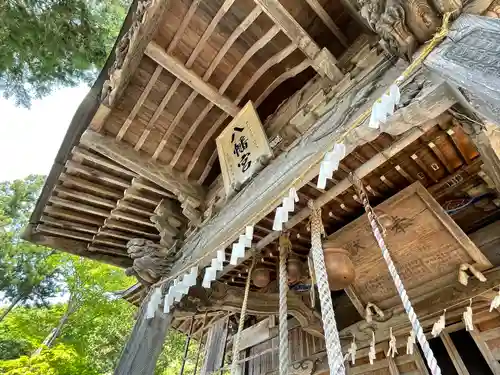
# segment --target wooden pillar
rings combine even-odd
[[[167,314],[157,311],[154,318],[147,320],[144,316],[145,310],[144,308],[138,318],[126,345],[122,352],[117,366],[113,375],[153,375],[155,370],[157,360],[161,352],[167,331],[171,324],[172,320],[172,314]]]
[[[496,124],[500,124],[500,19],[467,14],[463,14],[452,24],[448,36],[427,58],[424,63],[427,68],[445,79],[450,83],[457,87],[480,116]]]
[[[500,19],[467,14],[463,14],[454,22],[446,39],[429,55],[424,64],[430,70],[443,78],[454,87],[464,106],[482,119],[483,129],[477,132],[473,138],[484,162],[484,169],[497,191],[500,191]]]

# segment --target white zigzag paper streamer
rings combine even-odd
[[[339,143],[334,146],[333,150],[326,153],[320,165],[320,171],[318,176],[317,187],[321,189],[325,189],[327,180],[332,178],[334,172],[338,169],[340,162],[345,156],[346,152],[346,148],[343,143]]]
[[[164,313],[169,313],[171,308],[174,303],[180,301],[184,295],[186,295],[189,291],[190,287],[195,285],[196,283],[198,272],[198,267],[196,266],[191,268],[190,272],[185,274],[182,278],[182,282],[180,276],[176,279],[174,281],[173,285],[169,288],[168,292],[165,297],[164,306]]]
[[[290,188],[288,196],[284,197],[281,206],[277,207],[273,224],[273,231],[281,231],[283,228],[283,224],[289,220],[289,212],[293,212],[295,208],[295,203],[299,201],[299,198],[296,189],[292,187]]]
[[[397,84],[392,84],[386,92],[373,104],[370,118],[369,123],[370,128],[378,129],[380,127],[380,123],[385,123],[389,117],[394,113],[395,107],[397,105],[400,103],[400,92],[399,88]]]
[[[247,226],[245,230],[245,234],[240,235],[237,242],[232,245],[232,251],[230,259],[230,265],[238,265],[238,258],[243,258],[245,255],[245,248],[250,248],[253,237],[253,233],[254,229],[253,226]],[[211,282],[215,280],[217,276],[217,271],[223,270],[223,263],[226,259],[225,250],[218,250],[216,258],[212,259],[210,266],[206,268],[205,273],[202,284],[203,288],[211,288]]]
[[[161,292],[161,288],[157,287],[153,292],[147,305],[146,312],[146,319],[150,319],[154,318],[155,314],[155,312],[161,302],[162,295]]]

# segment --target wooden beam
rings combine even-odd
[[[121,127],[116,136],[116,140],[120,141],[123,137],[132,123],[148,96],[150,92],[155,85],[158,78],[163,70],[161,66],[157,66],[155,70],[149,80],[146,86],[141,93],[140,97],[134,105],[131,111],[127,117],[124,123]]]
[[[257,99],[255,102],[255,107],[258,107],[268,96],[270,94],[280,85],[287,80],[297,75],[309,67],[310,63],[306,60],[305,60],[294,67],[286,71],[276,78],[264,91]]]
[[[315,12],[318,16],[336,37],[339,41],[344,47],[348,48],[349,44],[346,36],[342,32],[319,2],[318,0],[306,0],[309,5]]]
[[[262,11],[257,5],[241,23],[236,28],[231,34],[217,54],[216,56],[203,76],[203,80],[207,82],[218,65],[229,49],[243,32],[250,26],[261,13]],[[213,107],[213,103],[209,102],[197,117],[187,132],[170,163],[173,167],[178,161],[188,142],[197,129],[200,124]]]
[[[157,1],[149,3],[141,2],[135,13],[142,12],[142,17],[133,17],[134,19],[129,32],[124,35],[122,39],[129,39],[128,42],[124,40],[124,44],[128,46],[121,65],[114,68],[110,71],[110,80],[112,84],[111,90],[103,100],[104,104],[110,107],[114,107],[119,100],[139,65],[143,57],[144,51],[156,32],[162,21],[164,12],[170,6],[170,1],[167,0],[163,1]]]
[[[55,218],[47,215],[41,215],[40,221],[45,224],[48,224],[55,227],[59,227],[63,229],[67,229],[75,231],[79,231],[92,234],[93,235],[97,233],[100,227],[96,226],[92,226]]]
[[[171,325],[173,319],[172,314],[157,313],[152,319],[146,319],[144,315],[146,312],[146,307],[141,307],[135,325],[127,342],[122,352],[116,368],[113,375],[127,375],[131,374],[138,375],[153,375],[156,367],[156,362],[162,350],[166,335]]]
[[[131,233],[136,234],[136,235],[132,237],[146,237],[155,240],[159,240],[160,236],[156,233],[152,233],[142,228],[135,225],[128,224],[128,223],[121,220],[110,218],[105,220],[104,225],[105,228],[112,228]]]
[[[421,317],[426,317],[421,322],[424,330],[430,329],[438,316],[444,309],[448,309],[448,319],[451,312],[451,307],[457,308],[457,314],[461,316],[464,306],[468,305],[469,299],[497,286],[500,282],[500,266],[483,272],[488,281],[482,282],[476,279],[471,280],[467,286],[463,286],[457,281],[438,290],[431,295],[424,296],[418,300],[413,300],[412,304],[417,314]],[[393,311],[393,316],[384,322],[376,322],[377,328],[375,331],[376,342],[380,342],[386,340],[389,336],[389,331],[390,327],[397,327],[393,335],[406,335],[411,327],[406,314],[405,314],[402,307],[397,311]],[[350,337],[355,334],[357,342],[359,348],[368,347],[372,338],[371,331],[367,330],[367,322],[361,321],[343,329],[338,334],[342,337]]]
[[[56,196],[49,197],[49,202],[55,205],[60,206],[79,212],[83,212],[94,215],[107,218],[109,215],[110,211],[102,209],[92,206],[61,198]]]
[[[462,14],[458,19],[454,21],[445,39],[424,61],[426,67],[449,82],[465,91],[466,100],[481,117],[498,124],[500,116],[500,76],[496,74],[498,70],[497,57],[495,53],[500,47],[499,43],[500,23],[497,19],[469,14]]]
[[[91,182],[82,178],[64,173],[60,174],[60,180],[63,181],[63,185],[65,186],[68,184],[72,186],[77,186],[85,190],[90,191],[97,194],[116,199],[120,199],[122,197],[122,193],[118,190],[108,188],[108,187]]]
[[[294,144],[287,152],[280,155],[275,159],[248,184],[235,198],[225,205],[219,213],[209,221],[196,233],[186,240],[181,250],[182,256],[173,267],[171,277],[177,276],[196,263],[202,267],[210,261],[217,249],[229,247],[236,239],[238,235],[244,232],[246,226],[255,224],[280,204],[283,197],[292,186],[298,189],[317,175],[319,163],[325,151],[329,149],[337,138],[351,125],[354,120],[370,106],[397,77],[401,72],[400,68],[395,67],[389,70],[386,64],[380,64],[346,93],[332,99],[329,105],[330,111],[305,133],[301,141]],[[427,80],[427,85],[419,91],[419,95],[406,107],[398,110],[385,125],[383,131],[390,134],[399,135],[413,127],[421,125],[436,117],[457,101],[449,94],[449,88],[442,82],[431,83]],[[348,153],[358,146],[374,139],[379,135],[379,131],[363,126],[350,134],[345,140]],[[404,96],[412,88],[408,87],[401,90]],[[377,88],[371,92],[366,89],[367,85]]]
[[[278,0],[254,0],[273,21],[297,46],[309,60],[314,69],[321,75],[328,78],[335,83],[341,80],[343,75],[339,69],[335,64],[337,60],[325,49],[321,50],[320,48],[306,31],[302,27],[290,14]]]
[[[450,336],[448,332],[445,331],[440,334],[440,337],[451,360],[458,374],[459,375],[470,375],[461,357]]]
[[[118,267],[125,268],[132,266],[132,259],[127,257],[117,257],[88,251],[87,246],[87,242],[79,241],[71,239],[54,236],[49,236],[39,233],[31,232],[29,240],[37,244],[79,256],[81,256],[104,263],[113,265]]]
[[[212,102],[221,109],[232,116],[236,116],[239,111],[238,107],[234,105],[230,99],[220,94],[215,87],[206,82],[194,72],[192,70],[188,69],[176,58],[167,54],[163,48],[154,42],[150,42],[146,50],[146,55],[162,66],[164,68],[194,90],[198,92],[208,100]]]
[[[80,140],[81,144],[111,159],[133,171],[139,175],[172,192],[177,196],[182,193],[195,198],[201,201],[204,195],[203,189],[196,184],[190,182],[170,167],[162,165],[157,162],[150,159],[145,155],[122,142],[117,142],[114,138],[97,133],[91,130],[87,130],[83,134]]]
[[[163,189],[157,185],[151,182],[146,179],[139,177],[132,179],[132,186],[141,189],[154,193],[163,197],[176,199],[176,196],[169,192]]]
[[[82,192],[64,187],[65,186],[58,186],[53,190],[62,198],[66,198],[68,197],[76,199],[81,200],[101,206],[109,208],[114,208],[116,204],[116,201],[111,200],[99,197],[92,194]]]
[[[121,188],[128,188],[130,185],[129,181],[126,180],[100,170],[83,165],[72,160],[68,160],[65,164],[67,171],[72,171],[80,173],[88,177],[97,179],[100,181],[110,183],[117,186]],[[93,132],[92,129],[88,131]]]
[[[382,152],[377,154],[353,172],[360,178],[363,178],[379,167],[392,157],[416,140],[435,125],[435,122],[428,122],[420,128],[414,128],[409,131],[407,135]],[[326,191],[316,199],[314,200],[316,207],[321,207],[337,197],[349,189],[352,185],[348,178],[345,178],[330,189]],[[310,209],[306,207],[296,214],[290,217],[288,222],[284,224],[284,229],[290,229],[297,225],[307,218],[310,214]],[[253,247],[257,250],[261,250],[272,243],[279,238],[281,231],[271,231]],[[223,268],[222,275],[230,271],[235,266],[229,265]]]
[[[38,232],[42,232],[58,236],[72,238],[78,240],[91,242],[93,237],[92,235],[87,234],[77,231],[49,226],[50,225],[39,224],[36,229]]]
[[[129,222],[136,223],[141,225],[155,228],[155,225],[149,220],[143,217],[135,215],[115,209],[111,213],[111,217],[115,218],[119,220],[124,220]]]
[[[127,175],[131,177],[136,177],[137,174],[108,159],[104,158],[101,156],[93,153],[87,150],[77,146],[72,148],[72,154],[79,157],[110,169],[117,172]]]
[[[55,206],[46,206],[44,209],[44,213],[54,217],[65,218],[63,219],[94,225],[100,227],[104,222],[103,218],[89,215],[86,215],[76,211],[59,208]]]

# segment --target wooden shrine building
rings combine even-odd
[[[176,329],[200,343],[200,358],[195,373],[284,374],[438,374],[429,359],[432,353],[443,374],[500,374],[500,127],[500,3],[496,0],[140,0],[133,3],[107,64],[75,114],[24,236],[26,240],[118,266],[139,281],[122,296],[139,307],[137,321],[114,374],[152,375],[168,329]]]

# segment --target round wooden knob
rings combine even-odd
[[[334,247],[327,242],[324,245],[324,254],[326,270],[328,275],[329,286],[332,291],[344,289],[354,281],[355,277],[355,269],[347,250],[340,248]]]
[[[270,273],[268,269],[264,267],[257,267],[252,273],[252,281],[255,286],[259,288],[262,288],[268,285],[270,281]]]

